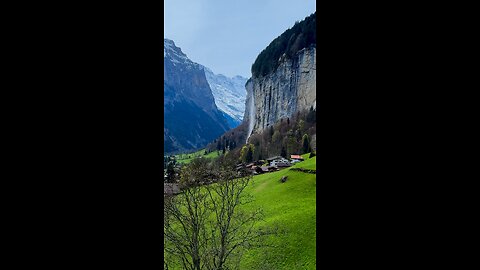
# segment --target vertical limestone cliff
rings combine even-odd
[[[244,120],[250,127],[248,135],[260,132],[268,126],[274,124],[282,118],[291,117],[295,112],[312,108],[316,109],[316,50],[315,46],[310,46],[297,52],[292,59],[288,59],[284,56],[280,57],[279,62],[279,66],[272,72],[264,76],[253,77],[248,80],[246,84],[247,93]]]

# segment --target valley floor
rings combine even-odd
[[[242,257],[240,269],[273,269],[277,270],[312,269],[316,269],[316,174],[290,170],[294,168],[302,168],[312,170],[316,170],[316,157],[310,158],[307,154],[303,156],[305,161],[296,164],[292,167],[275,172],[258,175],[254,177],[245,191],[254,196],[254,202],[243,206],[245,210],[251,210],[259,207],[263,209],[265,218],[257,227],[271,228],[278,227],[280,232],[266,239],[270,247],[264,247],[246,252]],[[284,184],[279,181],[284,176],[288,177]]]
[[[193,153],[187,154],[179,154],[175,155],[176,159],[177,163],[188,164],[196,157],[215,158],[221,155],[221,151],[214,151],[206,154],[205,156],[205,149],[202,149],[198,151]]]

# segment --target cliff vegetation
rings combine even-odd
[[[300,22],[296,22],[294,26],[287,30],[274,40],[257,56],[256,60],[252,66],[251,70],[254,77],[264,76],[275,70],[278,66],[280,57],[285,54],[288,59],[291,59],[296,53],[302,49],[316,44],[316,12],[315,12]]]

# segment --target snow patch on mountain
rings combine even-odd
[[[164,57],[169,59],[175,66],[178,64],[184,65],[188,68],[196,67],[200,67],[200,65],[190,60],[185,53],[182,52],[181,48],[177,47],[174,42],[173,40],[168,39],[164,38]]]
[[[246,78],[240,76],[236,76],[232,78],[227,77],[221,74],[214,74],[213,71],[206,67],[203,67],[205,72],[206,78],[209,84],[215,99],[215,102],[218,108],[234,119],[234,120],[239,122],[235,125],[237,125],[242,122],[244,114],[245,108],[245,103],[246,95],[245,84],[247,80]]]
[[[230,117],[231,119],[227,118],[230,128],[233,128],[239,125],[242,121],[244,116],[246,95],[245,84],[247,79],[240,76],[234,76],[232,79],[221,74],[214,74],[212,70],[206,67],[191,61],[181,49],[175,45],[174,41],[169,39],[164,38],[164,58],[169,60],[174,66],[178,66],[180,69],[185,68],[190,70],[199,68],[204,70],[207,81],[212,91],[217,108]]]

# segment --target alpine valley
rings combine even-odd
[[[237,126],[243,119],[246,95],[245,86],[247,79],[240,76],[229,78],[220,74],[215,74],[210,69],[192,61],[175,44],[173,40],[164,39],[164,150],[166,154],[190,151],[203,147],[214,139],[228,130]]]
[[[164,127],[166,152],[175,153],[164,157],[164,235],[165,242],[164,257],[164,269],[266,269],[285,270],[316,269],[316,157],[316,111],[319,106],[316,99],[316,60],[317,54],[316,31],[316,11],[302,20],[295,23],[274,39],[260,52],[251,67],[251,77],[247,79],[237,76],[230,78],[215,73],[208,68],[193,62],[170,40],[165,40],[165,129]]]

